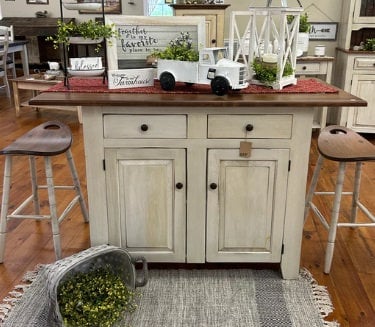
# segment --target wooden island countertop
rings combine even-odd
[[[247,94],[233,93],[223,96],[217,96],[213,94],[163,94],[105,93],[49,92],[42,93],[29,101],[31,105],[40,105],[99,106],[103,105],[120,106],[167,106],[188,106],[193,107],[198,106],[221,107],[246,107],[250,106],[269,107],[316,107],[325,106],[329,107],[348,106],[367,106],[367,102],[338,88],[338,93],[281,93]]]

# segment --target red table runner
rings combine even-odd
[[[58,83],[44,92],[66,92],[89,93],[146,93],[144,94],[157,93],[202,94],[208,94],[212,93],[209,85],[196,84],[189,86],[184,83],[176,83],[176,88],[172,91],[164,91],[162,90],[158,81],[155,81],[155,86],[118,89],[108,89],[107,83],[103,84],[103,78],[79,78],[75,77],[69,79],[69,89],[62,83]],[[262,93],[266,94],[271,93],[338,93],[338,90],[334,87],[321,82],[317,79],[311,78],[297,80],[297,85],[292,85],[286,86],[281,90],[274,90],[270,87],[255,85],[249,85],[249,87],[245,89],[237,91],[230,91],[242,94],[257,94]]]

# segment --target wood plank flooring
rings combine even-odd
[[[331,274],[327,275],[323,273],[324,250],[327,233],[319,222],[310,215],[306,223],[303,235],[301,266],[307,268],[320,285],[327,285],[335,310],[327,319],[338,321],[343,327],[375,327],[375,229],[365,228],[359,229],[341,228],[338,233]],[[49,222],[36,222],[30,221],[11,221],[8,225],[5,260],[0,266],[0,302],[15,285],[20,284],[23,276],[26,272],[34,269],[37,264],[53,262],[55,259]],[[35,126],[45,121],[57,119],[69,125],[73,133],[74,140],[72,150],[84,192],[86,191],[85,163],[83,149],[82,125],[78,124],[77,113],[42,109],[38,112],[30,108],[22,108],[22,117],[16,118],[12,102],[0,93],[0,149]],[[67,256],[90,246],[89,235],[89,225],[83,222],[79,208],[77,206],[61,226],[63,257]],[[17,157],[14,161],[12,205],[16,205],[30,189],[27,160]],[[363,171],[362,201],[375,213],[375,163],[365,163]],[[70,182],[70,174],[66,167],[64,156],[60,156],[53,161],[56,181],[61,183]],[[335,164],[329,163],[324,166],[323,182],[318,185],[325,187],[333,187],[336,168]],[[317,134],[314,134],[311,148],[309,180],[317,158],[316,142]],[[318,201],[326,214],[330,209],[330,201],[327,199]],[[4,158],[0,155],[0,186],[2,195],[2,185]],[[344,200],[342,212],[345,217],[349,215],[349,200]],[[353,168],[351,165],[347,174],[345,188],[353,178]],[[23,91],[20,95],[24,98],[30,96],[30,91]],[[43,175],[43,167],[38,160],[38,172]],[[58,203],[65,202],[65,194],[58,197]],[[374,135],[366,135],[374,144],[375,139]],[[48,202],[43,201],[45,207]]]

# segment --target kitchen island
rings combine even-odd
[[[57,105],[82,106],[90,221],[90,237],[92,245],[107,243],[127,248],[133,255],[143,255],[151,262],[202,263],[211,262],[259,262],[280,263],[283,279],[298,278],[299,268],[306,183],[314,108],[323,106],[330,107],[367,106],[365,101],[336,88],[334,93],[279,93],[245,94],[239,92],[220,97],[212,94],[130,93],[45,92],[30,100],[31,105]]]

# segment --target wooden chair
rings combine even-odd
[[[22,136],[0,151],[0,154],[5,155],[5,162],[3,188],[0,222],[0,263],[4,261],[4,256],[7,221],[11,219],[38,219],[36,220],[49,219],[51,222],[55,252],[57,260],[61,258],[61,251],[59,225],[71,210],[75,204],[79,203],[84,220],[88,221],[88,214],[71,152],[72,135],[69,127],[62,123],[57,121],[49,121],[38,126]],[[32,190],[32,194],[10,214],[8,212],[11,181],[12,158],[15,156],[28,156],[30,165],[30,169]],[[55,186],[53,177],[51,157],[65,153],[73,179],[73,185]],[[71,190],[75,190],[76,194],[63,211],[58,217],[55,195],[55,189]],[[38,185],[35,156],[44,157],[46,180],[46,185]],[[41,215],[40,208],[38,189],[48,189],[49,215]],[[34,205],[34,214],[23,214],[24,210],[31,201]]]
[[[325,257],[324,272],[328,274],[331,268],[337,229],[339,227],[375,227],[375,216],[359,201],[362,162],[375,160],[375,146],[357,133],[345,127],[333,125],[322,130],[318,138],[318,150],[320,154],[315,168],[309,190],[306,198],[305,213],[306,220],[310,207],[322,223],[325,228],[329,231]],[[330,160],[338,162],[338,171],[336,179],[335,191],[315,191],[318,181],[319,175],[324,159]],[[316,205],[312,202],[314,195],[334,195],[333,205],[330,220],[326,219]],[[356,162],[354,187],[352,192],[343,192],[343,184],[344,182],[346,163],[351,162]],[[341,199],[342,195],[352,195],[352,205],[350,221],[339,221],[340,207]],[[357,214],[358,208],[363,212],[368,221],[361,222],[357,221]]]
[[[14,53],[8,53],[7,56],[6,65],[7,63],[7,70],[11,70],[12,74],[11,73],[12,78],[16,78],[17,76],[16,72],[15,59]],[[4,39],[6,33],[8,36],[8,42],[10,42],[14,41],[14,35],[13,26],[7,27],[9,26],[0,26],[0,40],[3,39]]]
[[[8,43],[9,45],[8,38],[8,34],[4,34],[0,39],[0,77],[2,77],[3,81],[3,85],[1,86],[0,87],[5,89],[7,97],[10,97],[10,91],[9,82],[7,76],[7,63]],[[0,32],[1,34],[1,29]]]

